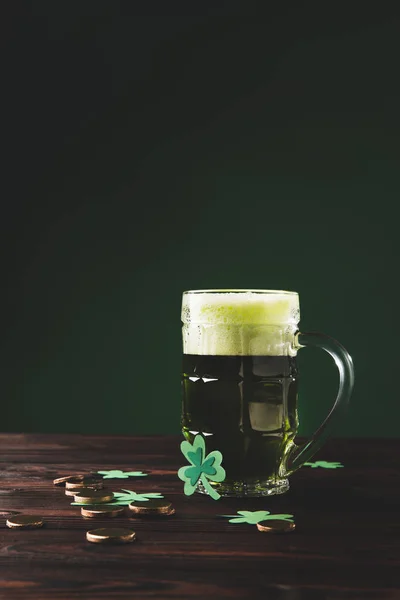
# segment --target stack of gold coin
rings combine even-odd
[[[286,533],[294,531],[295,527],[295,523],[290,521],[280,520],[269,520],[262,523],[258,523],[257,526],[258,530],[265,533]]]
[[[7,527],[11,528],[28,529],[33,529],[42,527],[44,523],[43,518],[31,515],[14,515],[16,516],[9,517],[6,522]]]
[[[83,488],[102,489],[103,487],[103,480],[98,478],[90,477],[85,477],[83,478],[72,478],[68,481],[65,484],[66,489],[72,490],[74,489],[79,490],[79,488]]]
[[[80,488],[79,492],[75,490],[74,501],[81,504],[98,504],[111,502],[115,496],[112,492],[105,490],[96,490],[88,488]]]
[[[96,478],[89,477],[81,478],[75,477],[77,478],[70,478],[70,480],[65,482],[65,495],[70,496],[74,496],[75,494],[83,489],[91,489],[98,490],[103,488],[103,481]]]
[[[101,528],[86,532],[86,537],[87,541],[94,543],[126,543],[133,542],[136,538],[136,533],[130,529],[120,528]]]
[[[88,507],[81,507],[81,516],[89,518],[110,518],[115,517],[121,515],[125,512],[125,506],[121,506],[103,505],[105,506],[99,505],[95,505]]]
[[[175,510],[170,502],[162,499],[152,499],[147,501],[143,501],[133,502],[129,504],[129,510],[133,513],[135,517],[152,516],[170,516],[174,514]]]
[[[85,481],[88,482],[95,483],[100,486],[102,484],[103,480],[102,476],[95,473],[90,473],[88,474],[78,474],[65,476],[57,478],[53,480],[53,484],[57,486],[64,486],[68,483],[74,483],[84,485]]]
[[[82,475],[78,474],[80,475],[70,475],[57,478],[53,480],[53,484],[57,486],[63,486],[67,483],[66,482],[71,480],[72,479],[78,479],[82,481],[86,475]]]

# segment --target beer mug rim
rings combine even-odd
[[[283,290],[263,289],[200,289],[196,290],[187,290],[183,292],[183,295],[194,294],[223,294],[234,293],[241,294],[246,293],[263,294],[267,294],[274,295],[272,294],[283,295],[291,295],[298,296],[298,292],[292,291]]]

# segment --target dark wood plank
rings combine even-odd
[[[320,453],[319,459],[343,461],[345,468],[332,471],[304,468],[292,477],[291,489],[286,495],[262,499],[221,499],[218,503],[198,494],[186,499],[176,472],[182,461],[179,449],[180,438],[109,436],[43,435],[0,435],[0,598],[56,599],[61,598],[205,598],[211,594],[216,598],[267,598],[283,600],[322,599],[394,600],[400,597],[399,504],[400,442],[396,440],[335,440]],[[174,503],[176,515],[168,519],[138,520],[125,516],[113,521],[82,519],[79,507],[72,507],[63,490],[52,485],[55,476],[102,469],[147,470],[149,477],[108,481],[106,486],[115,491],[124,488],[145,492],[160,491]],[[293,534],[274,536],[262,534],[253,526],[231,524],[219,515],[235,513],[239,509],[294,513],[297,527]],[[134,528],[139,539],[131,545],[107,547],[86,543],[85,533],[90,528],[106,526],[112,523]],[[5,518],[14,511],[43,515],[47,524],[42,530],[16,531],[5,527]]]

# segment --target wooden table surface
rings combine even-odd
[[[313,459],[343,462],[345,468],[333,470],[305,467],[291,477],[291,490],[285,495],[262,499],[222,499],[218,501],[196,494],[190,498],[183,495],[183,484],[176,476],[177,468],[186,463],[179,451],[180,437],[140,437],[0,434],[0,598],[62,599],[179,598],[185,599],[258,598],[276,600],[330,599],[391,600],[400,599],[399,500],[400,440],[334,440]],[[160,520],[104,519],[82,519],[79,508],[70,505],[63,488],[55,487],[52,482],[57,475],[113,469],[149,471],[148,477],[109,480],[108,486],[115,492],[122,488],[145,492],[162,492],[176,507],[176,516]],[[295,515],[296,532],[281,535],[261,534],[254,525],[235,525],[217,515],[234,513],[241,509],[291,513]],[[84,537],[87,529],[109,525],[130,526],[137,532],[137,541],[128,545],[108,546],[88,543]],[[13,510],[43,516],[47,524],[40,530],[13,530],[6,527],[5,520]]]

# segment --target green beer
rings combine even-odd
[[[265,495],[285,492],[288,488],[286,473],[286,460],[298,428],[297,405],[297,379],[296,351],[292,343],[299,318],[298,297],[296,293],[281,292],[233,291],[204,291],[184,293],[182,310],[184,354],[182,372],[182,428],[185,438],[192,443],[196,435],[201,434],[205,440],[207,451],[220,450],[227,478],[221,483],[213,484],[220,494],[226,496]],[[204,491],[200,483],[198,491]]]

